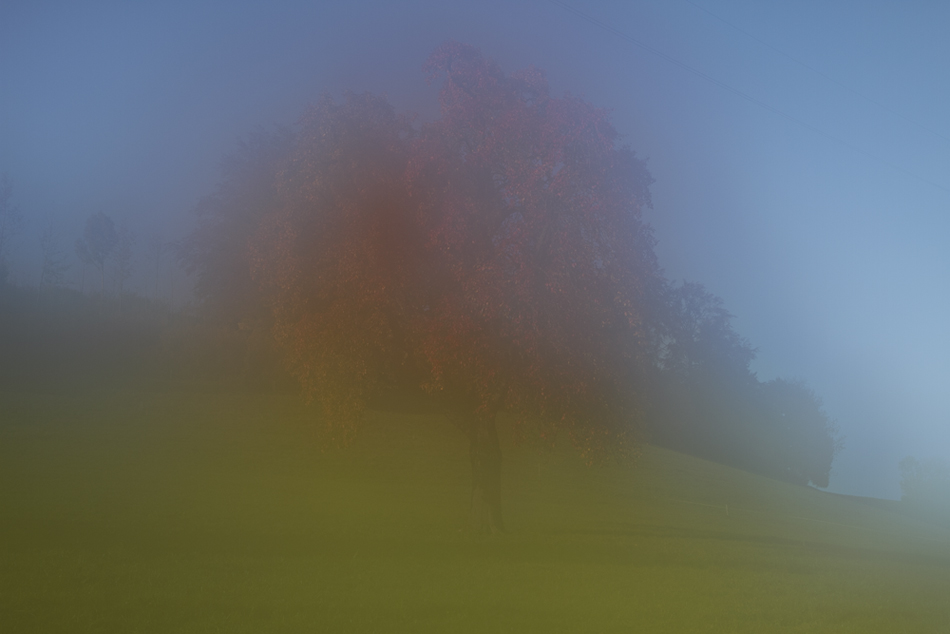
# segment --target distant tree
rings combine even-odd
[[[369,399],[394,377],[413,376],[450,411],[469,436],[473,479],[472,513],[478,528],[490,531],[503,530],[500,497],[501,455],[495,416],[503,409],[518,414],[521,425],[534,420],[549,435],[563,428],[588,457],[632,449],[640,379],[647,361],[648,304],[660,281],[651,232],[639,215],[649,200],[650,177],[643,164],[619,139],[606,114],[573,97],[551,98],[542,72],[532,69],[509,77],[471,47],[449,42],[434,53],[426,67],[432,79],[442,78],[442,117],[417,132],[382,99],[368,95],[349,95],[341,106],[326,97],[305,116],[293,155],[280,173],[277,204],[270,209],[252,247],[254,270],[273,309],[275,331],[301,384],[322,402],[330,420],[345,436]]]
[[[7,175],[3,174],[0,178],[0,283],[6,282],[9,272],[9,249],[11,241],[19,232],[22,227],[22,218],[17,208],[11,201],[13,189],[12,183]]]
[[[109,260],[113,284],[116,294],[123,295],[125,282],[132,276],[133,256],[133,247],[135,243],[135,235],[128,227],[121,225],[116,228],[116,243]]]
[[[330,429],[344,442],[351,437],[366,402],[388,378],[398,375],[404,361],[413,357],[409,323],[413,312],[422,306],[413,298],[414,290],[423,283],[422,246],[410,212],[408,191],[403,180],[408,158],[407,142],[412,132],[407,119],[396,115],[384,99],[368,95],[349,95],[341,106],[326,96],[305,113],[292,153],[270,168],[274,199],[259,209],[240,208],[231,216],[237,225],[224,233],[242,237],[249,234],[242,223],[254,215],[261,224],[251,240],[252,270],[261,290],[245,292],[243,278],[233,277],[231,294],[258,292],[271,309],[274,337],[286,352],[289,365],[310,399],[314,397],[322,404]],[[229,263],[227,268],[243,273],[241,269]]]
[[[171,251],[169,242],[159,236],[153,235],[149,240],[147,250],[147,255],[154,268],[154,282],[153,299],[157,300],[161,297],[160,290],[160,285],[162,270],[162,262],[165,256]]]
[[[240,378],[250,381],[264,381],[272,385],[287,378],[280,354],[275,348],[272,311],[265,299],[261,284],[252,278],[251,241],[260,229],[264,218],[283,204],[278,191],[279,179],[296,140],[294,133],[285,128],[258,128],[239,142],[236,149],[221,161],[221,180],[213,194],[201,200],[196,209],[196,229],[181,242],[154,241],[150,251],[155,263],[157,296],[160,271],[165,288],[162,293],[174,304],[176,279],[181,279],[179,264],[194,281],[194,293],[202,310],[204,327],[203,336],[211,350],[228,342],[232,368],[243,368]]]
[[[731,317],[720,299],[696,283],[684,283],[678,286],[668,285],[664,293],[662,326],[658,331],[656,348],[658,368],[651,400],[650,431],[654,440],[667,446],[802,485],[828,486],[833,459],[843,447],[836,428],[822,408],[821,400],[801,382],[778,379],[761,384],[749,367],[756,352],[731,326]]]
[[[295,138],[290,130],[281,128],[271,131],[260,127],[239,143],[238,148],[224,159],[221,164],[222,178],[215,193],[200,202],[196,209],[197,229],[183,241],[177,253],[187,273],[196,277],[195,293],[203,305],[206,313],[232,326],[267,321],[258,284],[252,279],[249,246],[265,215],[279,205],[278,177],[293,147]],[[157,264],[175,246],[171,243],[165,242],[151,247]]]
[[[119,239],[113,220],[106,214],[100,212],[88,217],[85,225],[83,237],[76,240],[76,254],[82,264],[95,266],[100,272],[101,285],[100,292],[105,293],[105,269],[108,259],[118,245]]]
[[[823,488],[828,486],[833,459],[844,446],[834,423],[823,410],[821,400],[803,382],[777,379],[759,385],[760,423],[752,432],[758,437],[756,444],[764,460],[761,465],[767,473],[788,481],[803,485],[810,483]]]
[[[61,242],[62,237],[53,218],[48,216],[40,238],[42,258],[42,265],[40,279],[40,287],[56,286],[63,286],[65,274],[69,267],[64,249]]]
[[[653,335],[656,365],[650,399],[649,429],[652,439],[660,444],[709,458],[748,468],[751,456],[748,426],[754,415],[751,410],[757,380],[748,367],[756,352],[731,326],[732,315],[723,307],[722,301],[699,284],[685,282],[679,285],[665,284],[662,295],[660,326]]]
[[[921,461],[911,456],[907,456],[900,461],[899,466],[901,478],[902,501],[915,505],[940,509],[950,512],[950,464],[940,458],[933,458]]]
[[[659,351],[659,362],[664,369],[683,375],[700,371],[709,371],[719,374],[727,374],[742,381],[755,380],[748,366],[755,357],[755,349],[731,327],[732,316],[724,307],[722,300],[706,290],[701,284],[685,282],[678,286],[668,285],[665,289],[665,313],[663,322],[665,326]]]

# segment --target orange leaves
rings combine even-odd
[[[470,46],[447,42],[424,65],[430,79],[441,78],[441,118],[416,130],[380,96],[347,94],[342,104],[325,97],[305,113],[294,144],[274,170],[273,190],[250,226],[248,261],[272,314],[274,332],[300,382],[345,429],[379,386],[400,376],[411,375],[426,389],[471,410],[511,409],[581,431],[579,439],[621,438],[624,392],[643,317],[643,281],[658,275],[648,230],[640,221],[640,205],[648,203],[649,173],[630,151],[618,147],[607,113],[573,97],[551,97],[543,74],[535,68],[509,75]]]

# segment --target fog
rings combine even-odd
[[[435,115],[437,87],[428,85],[420,67],[433,49],[448,38],[474,45],[509,72],[532,65],[545,70],[555,95],[568,91],[612,112],[613,122],[639,156],[646,157],[655,182],[648,220],[655,227],[658,255],[668,278],[702,282],[735,316],[734,327],[759,350],[753,366],[762,381],[777,377],[804,379],[821,397],[846,440],[835,462],[830,491],[859,495],[899,498],[898,461],[905,455],[950,458],[950,254],[950,45],[946,36],[950,6],[939,3],[796,2],[779,5],[737,1],[599,2],[419,2],[283,3],[217,2],[115,3],[13,2],[0,5],[0,169],[13,185],[12,201],[24,217],[23,231],[10,242],[11,281],[22,286],[38,285],[40,270],[39,234],[52,221],[69,255],[88,215],[104,211],[137,236],[133,290],[164,295],[180,305],[189,300],[185,280],[158,279],[145,251],[150,240],[171,241],[188,234],[197,201],[215,190],[220,159],[256,126],[293,125],[308,104],[326,91],[339,98],[345,90],[384,93],[398,110],[416,111],[422,120]],[[67,282],[79,288],[75,264]]]

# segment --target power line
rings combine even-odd
[[[559,0],[548,0],[553,4],[602,29],[621,39],[661,58],[673,65],[694,75],[761,108],[809,130],[818,135],[841,145],[857,153],[875,160],[882,164],[944,192],[950,193],[950,187],[941,185],[850,143],[841,138],[826,132],[812,125],[758,99],[676,59],[665,53],[634,38],[611,26]]]
[[[785,52],[762,39],[715,14],[691,0],[682,0],[685,2],[704,12],[710,16],[753,40],[804,68],[818,75],[842,89],[921,129],[946,141],[950,142],[950,138],[933,129],[898,112],[874,99],[869,97]]]

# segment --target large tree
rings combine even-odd
[[[341,105],[325,97],[304,116],[294,150],[278,171],[277,194],[251,243],[252,267],[273,312],[275,335],[287,352],[290,366],[308,392],[322,402],[329,422],[346,438],[370,397],[407,376],[431,394],[469,433],[473,482],[472,511],[479,529],[503,531],[500,494],[501,454],[495,417],[502,409],[515,413],[520,424],[537,424],[548,437],[564,429],[587,456],[632,449],[639,381],[647,363],[648,302],[660,285],[651,232],[641,219],[640,210],[649,203],[650,174],[630,149],[622,145],[606,113],[570,96],[551,98],[543,73],[534,69],[508,76],[470,47],[450,42],[437,50],[425,66],[432,79],[441,80],[441,117],[417,130],[380,97],[349,94]]]
[[[499,486],[500,455],[495,418],[501,409],[516,413],[521,423],[538,422],[546,435],[565,430],[587,456],[631,449],[643,372],[647,364],[652,302],[660,283],[651,230],[641,220],[641,209],[650,203],[648,187],[652,180],[643,163],[621,142],[606,113],[570,95],[552,98],[542,71],[532,68],[509,76],[469,46],[448,42],[433,54],[425,66],[432,79],[441,79],[441,118],[424,127],[413,146],[408,180],[413,196],[413,209],[426,238],[426,248],[434,262],[419,323],[431,388],[464,417],[470,437],[473,473],[473,508],[491,530],[501,529]]]
[[[319,402],[333,438],[350,439],[365,408],[383,393],[401,390],[427,393],[469,434],[473,517],[479,530],[503,531],[498,413],[506,411],[515,426],[535,425],[545,439],[565,432],[588,458],[636,450],[641,419],[650,414],[655,439],[713,449],[713,457],[750,467],[765,460],[780,466],[779,477],[824,485],[838,444],[816,398],[796,383],[760,384],[748,367],[755,351],[733,331],[721,301],[697,284],[669,285],[661,276],[654,253],[654,239],[640,212],[649,204],[651,178],[643,162],[620,139],[606,113],[573,96],[551,97],[543,73],[534,68],[508,75],[470,46],[449,42],[436,50],[424,67],[432,81],[441,82],[439,118],[417,127],[379,96],[349,93],[341,103],[325,96],[305,113],[295,134],[255,134],[226,164],[222,188],[198,208],[202,221],[183,251],[207,305],[233,323],[252,318],[267,327],[306,394]]]
[[[473,481],[472,508],[479,530],[501,531],[501,453],[496,422],[499,411],[510,411],[519,425],[537,425],[547,439],[564,430],[588,457],[633,450],[643,377],[652,358],[653,300],[663,287],[653,250],[653,236],[639,214],[650,202],[647,168],[620,140],[606,113],[572,96],[551,97],[543,74],[534,68],[509,76],[471,47],[449,42],[438,49],[425,66],[432,80],[441,81],[441,117],[418,128],[378,96],[348,93],[341,104],[326,96],[306,112],[295,135],[256,135],[227,163],[221,189],[198,208],[202,222],[186,244],[185,259],[199,279],[198,292],[219,314],[241,320],[266,306],[268,325],[305,393],[323,405],[324,418],[336,438],[350,439],[364,408],[386,390],[407,389],[436,401],[469,434]]]
[[[323,406],[327,423],[339,439],[349,439],[367,402],[392,379],[412,372],[414,343],[409,325],[422,309],[417,290],[424,285],[423,247],[410,214],[409,193],[404,179],[412,131],[407,118],[398,116],[384,99],[366,94],[348,94],[342,105],[325,96],[302,117],[294,151],[283,161],[275,182],[277,198],[267,210],[250,245],[250,264],[265,302],[271,307],[274,336],[286,353],[291,372],[299,379],[308,397],[315,397]]]

